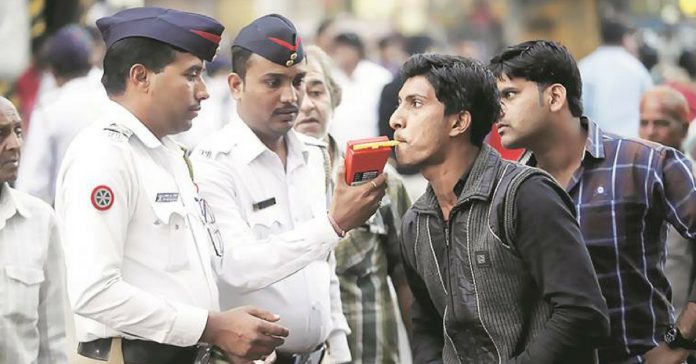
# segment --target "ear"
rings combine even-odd
[[[464,111],[452,116],[453,116],[453,120],[451,122],[451,129],[448,136],[456,137],[468,131],[470,131],[472,119],[469,111]]]
[[[240,100],[242,93],[244,89],[244,80],[238,74],[233,72],[228,75],[228,86],[232,95],[235,100]]]
[[[545,97],[548,101],[549,107],[552,112],[557,112],[561,110],[567,103],[566,94],[566,90],[564,86],[560,84],[553,84],[547,88]]]
[[[145,93],[149,90],[152,80],[154,73],[141,64],[133,64],[129,71],[129,77],[128,81],[138,90]]]

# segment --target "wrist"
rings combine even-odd
[[[332,227],[338,236],[342,238],[346,236],[346,231],[342,228],[332,216],[331,213],[328,213],[327,216],[330,223]]]
[[[200,339],[201,342],[209,344],[214,344],[217,333],[217,318],[219,314],[215,312],[209,311],[208,316],[207,322]]]
[[[672,325],[667,328],[667,330],[663,337],[664,341],[670,349],[679,349],[696,350],[696,342],[692,339],[688,339],[683,336],[678,326]]]

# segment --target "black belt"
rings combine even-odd
[[[289,353],[277,352],[277,358],[274,364],[319,364],[323,358],[325,351],[325,346],[322,344],[313,351],[308,353],[297,354]]]
[[[180,347],[148,341],[122,339],[122,348],[124,361],[128,364],[189,364],[193,363],[197,353],[197,347]],[[108,360],[111,347],[112,338],[104,338],[86,342],[80,342],[77,349],[78,354],[92,359],[104,361]]]

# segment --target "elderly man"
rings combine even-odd
[[[639,134],[641,138],[665,145],[677,149],[681,149],[682,143],[686,136],[688,128],[688,103],[684,96],[676,90],[667,86],[657,86],[648,90],[643,94],[640,105],[640,121]],[[677,315],[688,302],[688,297],[693,281],[693,274],[694,250],[690,243],[670,227],[667,237],[668,250],[665,268],[665,272],[672,286],[672,301]]]
[[[65,345],[64,298],[64,262],[55,217],[50,207],[38,199],[11,188],[9,184],[17,178],[21,139],[21,120],[16,109],[7,99],[0,97],[0,336],[0,363],[27,364],[66,364],[67,359],[64,349]]]

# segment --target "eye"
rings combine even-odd
[[[516,94],[516,92],[514,91],[505,91],[502,93],[502,97],[505,99],[509,99],[513,98]]]
[[[272,79],[268,79],[264,82],[268,87],[272,88],[276,88],[280,86],[280,80],[273,78]]]
[[[293,86],[297,88],[301,87],[304,83],[304,77],[300,77],[293,80]]]
[[[414,108],[418,108],[422,107],[423,104],[421,100],[417,99],[413,99],[411,103],[411,106]]]
[[[194,81],[201,76],[201,72],[197,70],[196,71],[192,71],[186,74],[186,77],[188,81]]]
[[[22,130],[21,126],[19,126],[15,128],[14,131],[17,137],[20,138],[22,137]]]

